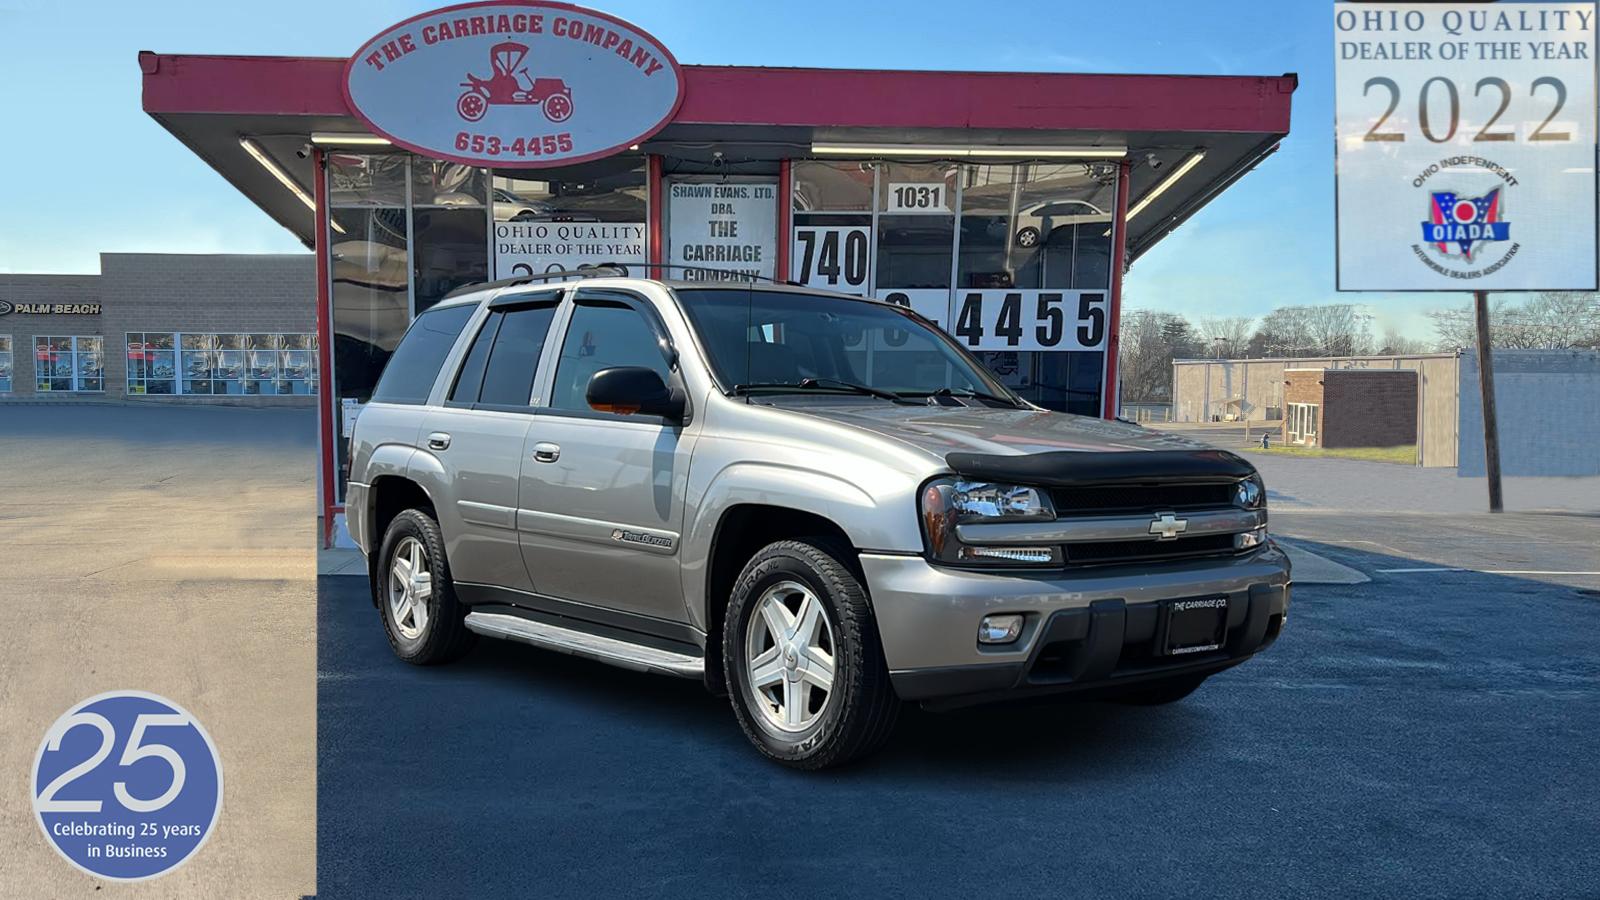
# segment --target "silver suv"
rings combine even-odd
[[[1285,554],[1268,538],[1264,486],[1240,457],[1123,423],[1055,413],[1024,402],[938,328],[909,310],[877,301],[780,286],[591,277],[560,283],[500,283],[469,290],[418,315],[354,426],[346,507],[349,531],[368,557],[374,600],[396,655],[418,665],[455,660],[484,634],[649,672],[698,679],[728,697],[742,729],[763,754],[793,767],[820,768],[867,754],[886,741],[903,700],[940,708],[1060,692],[1145,704],[1173,702],[1275,640],[1287,616],[1290,570]]]

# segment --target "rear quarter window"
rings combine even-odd
[[[372,396],[374,402],[420,405],[425,402],[449,352],[476,308],[473,303],[429,310],[418,316],[401,341],[385,367]]]

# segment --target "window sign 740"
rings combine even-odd
[[[1096,350],[1104,346],[1107,329],[1107,291],[995,289],[958,291],[953,304],[951,333],[971,350],[1017,350],[1021,351]]]

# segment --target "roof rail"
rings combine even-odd
[[[634,264],[605,263],[574,270],[560,270],[542,273],[522,275],[489,282],[477,282],[463,285],[447,293],[443,299],[486,290],[525,285],[530,283],[562,279],[578,279],[600,277],[628,277],[630,266],[649,270],[669,270],[692,271],[725,274],[737,274],[752,281],[803,287],[802,283],[791,280],[780,281],[762,276],[743,273],[730,273],[726,270],[708,267],[652,263]]]

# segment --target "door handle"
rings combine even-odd
[[[433,432],[428,436],[427,445],[431,450],[445,450],[450,446],[451,440],[451,435],[443,432]]]
[[[560,455],[560,447],[554,443],[544,442],[534,445],[533,458],[536,462],[549,463],[557,461]]]

